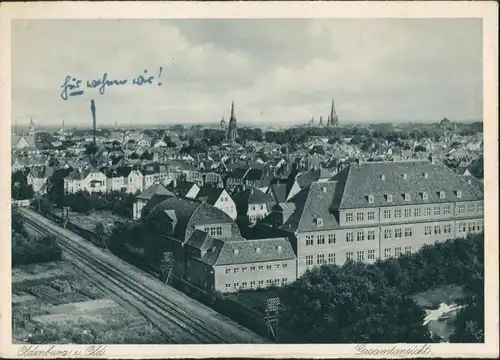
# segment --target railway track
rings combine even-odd
[[[88,249],[79,242],[74,240],[62,229],[48,219],[38,214],[29,211],[23,211],[24,216],[29,225],[42,233],[56,236],[62,248],[75,257],[78,261],[102,272],[103,275],[123,292],[121,294],[100,282],[99,285],[107,287],[107,291],[112,291],[115,295],[125,300],[123,296],[124,293],[140,301],[143,306],[139,308],[135,306],[149,321],[163,332],[165,323],[172,324],[196,343],[205,343],[209,344],[230,343],[227,339],[211,330],[201,321],[193,317],[187,313],[176,304],[166,299],[142,284],[129,278],[122,272],[111,264],[89,255]],[[171,336],[170,332],[165,335]],[[152,312],[156,316],[151,316]],[[144,311],[143,307],[148,309]],[[43,225],[39,223],[43,221]]]

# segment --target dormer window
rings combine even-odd
[[[461,198],[462,196],[462,192],[459,190],[455,191],[455,193],[457,198]]]
[[[428,199],[428,195],[427,192],[422,192],[421,195],[423,200],[427,200]]]
[[[322,189],[322,190],[325,194],[327,192],[327,188],[325,185]]]
[[[276,246],[276,250],[279,252],[283,251],[282,250],[282,248],[279,244],[279,246]]]
[[[405,172],[402,176],[402,178],[406,180],[408,176],[407,175]]]
[[[392,195],[391,194],[387,194],[386,197],[386,199],[388,203],[392,203],[393,199]]]
[[[316,220],[316,224],[318,227],[323,226],[323,219],[321,218],[317,218]]]
[[[235,255],[239,254],[239,250],[238,249],[234,249],[233,252]]]
[[[423,172],[423,177],[426,178],[428,178],[428,174],[426,171],[424,174]]]
[[[380,176],[381,180],[385,180],[386,178],[384,174]]]
[[[406,201],[410,201],[410,194],[409,193],[405,193],[404,196],[404,200]]]
[[[255,248],[255,252],[258,253],[262,252],[261,251],[260,247],[256,247],[258,248]]]
[[[370,204],[374,203],[374,196],[372,195],[368,195],[368,201]]]
[[[439,198],[441,199],[445,199],[445,192],[441,191],[439,193]]]

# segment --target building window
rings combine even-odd
[[[275,267],[277,269],[278,269],[282,266],[280,264],[276,264]]]
[[[268,270],[272,270],[272,266],[271,265],[267,265],[266,268]]]
[[[360,231],[362,232],[357,232],[357,241],[364,241],[364,232]]]
[[[427,200],[428,199],[428,195],[427,192],[423,192],[421,193],[422,197],[423,200]]]
[[[255,281],[250,281],[250,287],[251,289],[255,289]]]
[[[246,289],[247,287],[247,282],[242,282],[241,287],[242,289]]]
[[[445,192],[441,191],[440,190],[439,195],[440,199],[445,199]]]
[[[231,286],[231,284],[225,284],[225,287],[226,291],[229,291]]]
[[[346,242],[353,242],[353,232],[347,232],[346,235]]]
[[[386,197],[388,203],[392,203],[393,199],[392,195],[391,194],[387,194]]]
[[[390,211],[392,210],[387,209],[385,210],[384,211],[384,219],[391,219],[392,212]]]
[[[437,234],[435,235],[441,234],[441,226],[439,225],[435,225],[434,228],[434,234]]]
[[[384,253],[384,257],[387,258],[391,257],[392,255],[392,248],[385,248]]]
[[[477,211],[478,213],[482,213],[484,211],[483,208],[483,203],[478,203],[477,206]]]
[[[399,257],[401,254],[401,247],[395,247],[395,257]]]
[[[404,197],[405,201],[410,201],[410,194],[406,193],[405,195],[404,193]]]
[[[242,267],[242,272],[246,272],[247,270],[247,269],[245,266],[243,269]]]
[[[364,221],[364,213],[360,212],[358,212],[356,217],[357,221],[357,222],[361,222]]]
[[[448,204],[447,204],[443,206],[443,214],[446,215],[450,215],[451,213],[451,206]]]
[[[328,242],[329,244],[336,243],[336,237],[335,233],[330,233],[332,234],[328,234]]]
[[[239,290],[239,282],[237,282],[233,284],[233,289],[237,290],[238,288]]]
[[[404,212],[404,217],[407,218],[411,217],[411,209],[405,209]]]
[[[317,243],[318,245],[322,245],[325,244],[325,235],[318,235],[317,238]]]
[[[411,253],[411,246],[405,246],[405,253],[407,254]]]
[[[325,264],[324,254],[318,254],[317,257],[317,264],[320,265]]]
[[[430,225],[426,225],[424,229],[424,234],[427,235],[431,235],[432,231],[431,227]]]
[[[264,285],[264,281],[263,280],[259,280],[258,283],[258,287],[263,287]]]
[[[434,206],[434,216],[437,216],[441,214],[441,210],[440,206]]]
[[[412,235],[412,228],[408,227],[406,228],[405,229],[405,237],[411,237]]]
[[[472,222],[468,224],[468,231],[471,232],[475,231],[475,224],[476,223]]]
[[[392,229],[385,229],[384,232],[384,239],[388,239],[392,238]]]
[[[451,225],[449,224],[447,224],[443,226],[443,233],[451,233]]]
[[[230,273],[230,269],[225,269],[225,272],[226,274]]]
[[[346,254],[346,261],[352,260],[353,258],[353,252],[351,251],[347,251]]]
[[[238,273],[239,272],[239,268],[234,268],[233,271],[234,273]]]
[[[261,271],[265,270],[264,269],[263,266],[258,266],[258,270]]]
[[[463,222],[459,223],[459,232],[466,232],[466,224],[465,222],[461,223]]]
[[[422,213],[422,209],[420,208],[415,208],[414,211],[414,216],[416,217],[420,217]]]
[[[477,229],[478,231],[482,231],[483,229],[483,220],[479,220],[477,225]]]
[[[458,204],[458,214],[464,214],[465,212],[465,206],[464,204],[460,204],[459,206]]]
[[[313,255],[307,255],[306,258],[306,265],[309,266],[313,265]]]
[[[306,235],[306,246],[311,246],[313,245],[314,237],[315,236],[310,235]]]
[[[394,212],[394,218],[398,218],[397,219],[401,218],[401,211],[400,209],[396,209]]]
[[[375,231],[373,230],[368,230],[368,232],[367,239],[370,240],[375,240]]]
[[[394,231],[394,236],[395,238],[399,238],[402,237],[402,229],[400,228],[396,228]]]
[[[375,218],[375,213],[373,211],[369,211],[367,215],[368,222],[369,221],[373,221]]]
[[[281,280],[283,285],[287,283],[288,282],[287,278],[282,278]]]
[[[470,213],[474,213],[475,207],[475,205],[473,204],[468,204],[468,208],[467,212]]]
[[[368,201],[371,205],[374,201],[374,196],[372,195],[368,195]]]
[[[430,207],[426,207],[425,209],[424,207],[424,216],[431,216],[431,209]]]
[[[356,260],[359,261],[364,261],[364,251],[357,251],[356,256]]]
[[[353,220],[353,213],[351,212],[349,212],[345,214],[346,220],[346,222],[352,222]]]
[[[273,286],[272,285],[272,281],[273,280],[270,279],[266,280],[266,283],[267,287]]]
[[[282,265],[283,268],[287,268],[288,266],[288,264],[284,263]]]
[[[331,264],[335,264],[336,260],[335,257],[335,253],[329,253],[328,256],[328,263]]]
[[[368,257],[367,255],[368,260],[374,260],[375,258],[375,250],[371,249],[372,250],[368,250]]]

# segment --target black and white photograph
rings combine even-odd
[[[2,120],[10,130],[10,176],[4,163],[5,202],[10,208],[10,251],[6,227],[2,252],[9,262],[10,336],[18,357],[63,356],[61,345],[87,345],[84,356],[110,356],[109,345],[160,345],[231,344],[300,346],[303,355],[320,345],[350,344],[352,355],[431,356],[441,345],[498,343],[498,327],[488,325],[498,314],[498,231],[497,227],[498,159],[486,153],[487,142],[497,139],[497,97],[486,92],[485,72],[498,62],[496,48],[485,63],[485,21],[478,16],[402,17],[337,17],[332,3],[328,16],[285,15],[287,2],[282,4],[283,16],[252,16],[242,11],[220,17],[214,10],[206,17],[169,14],[140,18],[121,17],[12,17],[9,21],[10,53],[1,70],[10,79],[1,96],[11,100]],[[486,305],[486,278],[492,281],[488,291],[493,306]],[[380,351],[368,344],[381,344]]]

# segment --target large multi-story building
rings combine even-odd
[[[297,277],[316,265],[329,264],[342,264],[348,260],[371,262],[418,250],[424,245],[483,231],[483,192],[477,187],[472,185],[463,177],[454,173],[443,164],[429,161],[409,162],[379,162],[355,163],[342,170],[327,182],[313,182],[290,200],[293,206],[281,206],[263,221],[287,232],[297,256]]]
[[[174,254],[175,260],[174,274],[207,291],[233,292],[242,289],[253,289],[286,284],[295,280],[296,272],[295,254],[289,241],[284,238],[270,238],[250,241],[243,238],[235,221],[223,211],[202,201],[176,196],[162,198],[158,201],[154,195],[142,211],[144,221],[149,224],[151,229],[155,229],[159,240]]]

